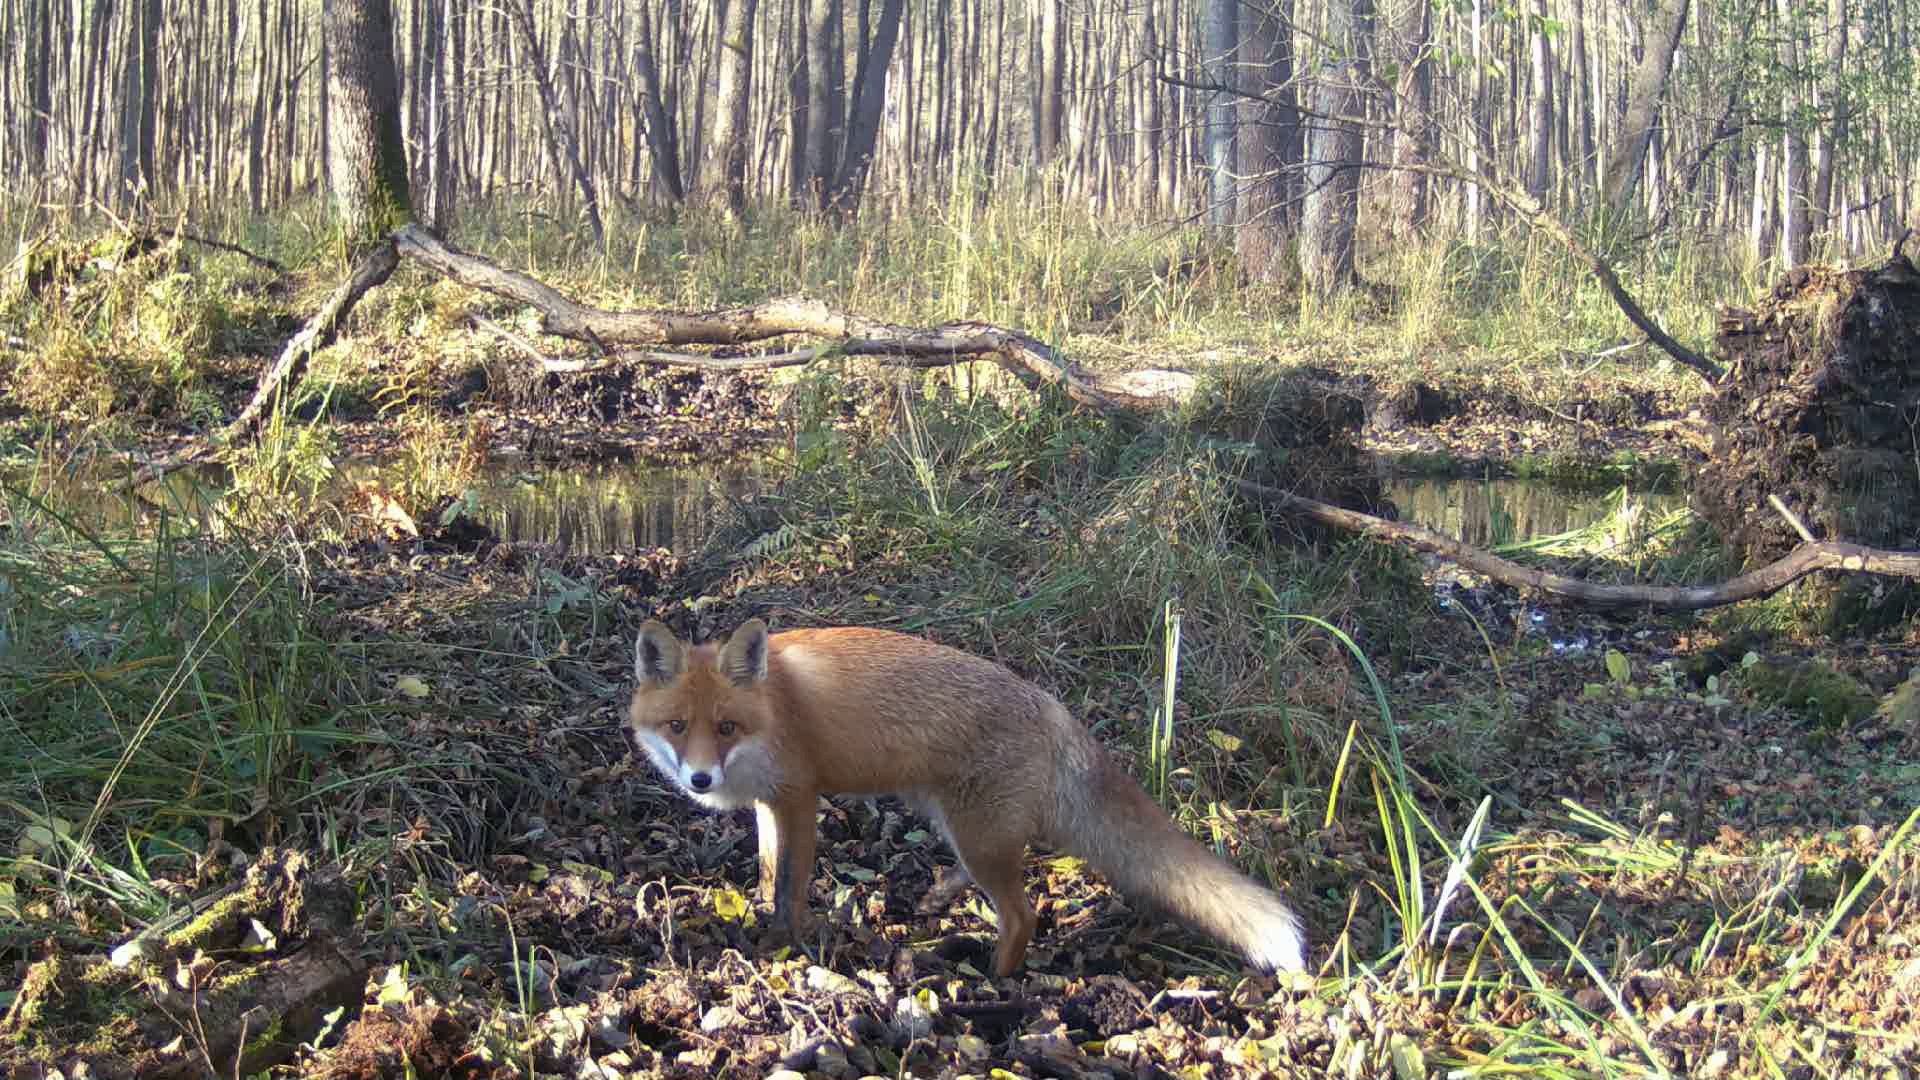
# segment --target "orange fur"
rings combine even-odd
[[[1052,697],[993,662],[912,636],[862,628],[797,629],[772,636],[757,618],[743,625],[721,646],[688,647],[657,621],[646,624],[636,642],[636,688],[629,707],[630,734],[652,763],[702,805],[721,810],[753,804],[759,817],[762,897],[775,905],[776,921],[801,936],[817,844],[815,809],[820,794],[899,794],[931,818],[955,849],[966,872],[991,899],[1000,923],[995,973],[1008,976],[1022,963],[1038,919],[1024,889],[1024,853],[1036,841],[1079,855],[1129,893],[1151,899],[1244,952],[1257,967],[1296,970],[1304,966],[1300,921],[1277,895],[1246,878],[1182,832]]]

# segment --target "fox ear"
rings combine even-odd
[[[720,654],[720,670],[734,685],[745,686],[764,680],[768,671],[768,629],[764,621],[754,618],[741,625],[729,638]]]
[[[676,678],[684,668],[685,650],[683,645],[665,625],[655,620],[649,620],[640,628],[635,647],[635,677],[641,684],[665,684]]]

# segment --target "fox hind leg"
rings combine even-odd
[[[999,924],[999,939],[994,958],[994,974],[1003,977],[1011,975],[1022,964],[1039,920],[1026,892],[1024,878],[1026,837],[1008,829],[1008,820],[990,809],[959,814],[941,814],[948,838],[958,855],[966,875],[990,898]]]

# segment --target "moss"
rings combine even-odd
[[[238,941],[241,929],[261,902],[248,888],[240,888],[216,901],[182,927],[166,934],[166,951],[171,955],[190,955],[194,949],[213,949],[227,947]]]
[[[1746,669],[1743,681],[1757,703],[1769,706],[1778,706],[1822,728],[1840,728],[1868,716],[1877,704],[1877,697],[1853,678],[1816,661],[1763,660]]]
[[[13,1002],[0,1024],[0,1035],[17,1042],[44,1023],[49,1009],[68,997],[71,979],[66,963],[61,957],[56,956],[35,963],[29,968]]]
[[[129,996],[138,988],[138,975],[104,963],[82,964],[57,956],[37,962],[29,970],[0,1029],[0,1042],[25,1051],[31,1058],[56,1054],[119,1055],[140,1038],[140,1029],[128,1006]]]

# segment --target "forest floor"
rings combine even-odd
[[[903,386],[848,370],[774,379],[615,372],[529,379],[522,357],[458,325],[467,301],[401,281],[310,380],[287,425],[233,471],[217,536],[87,520],[66,476],[103,452],[165,450],[235,405],[312,281],[221,324],[234,349],[144,410],[137,371],[104,419],[48,421],[57,349],[22,312],[9,359],[10,450],[0,542],[0,751],[20,765],[0,788],[0,1066],[23,1077],[85,1059],[96,1075],[190,1075],[244,1047],[246,1070],[332,1077],[726,1075],[1473,1075],[1898,1076],[1920,1071],[1920,859],[1912,623],[1871,590],[1836,622],[1837,589],[1812,580],[1764,602],[1697,616],[1594,612],[1492,588],[1441,565],[1265,517],[1221,484],[1236,468],[1287,469],[1292,451],[1168,426],[1132,432],[963,373]],[[891,798],[823,805],[817,941],[784,948],[753,901],[753,815],[700,813],[630,756],[618,732],[637,625],[650,616],[707,636],[759,614],[782,626],[853,624],[908,630],[996,658],[1055,693],[1143,778],[1171,600],[1182,614],[1174,767],[1162,800],[1179,822],[1291,897],[1312,930],[1312,977],[1255,976],[1199,934],[1140,910],[1075,861],[1035,852],[1027,880],[1042,922],[1025,970],[990,979],[991,913],[971,892],[943,913],[914,907],[952,858],[923,822]],[[1544,347],[1393,349],[1390,316],[1358,314],[1345,332],[1274,344],[1233,323],[1145,338],[1108,318],[1061,330],[1068,350],[1106,366],[1172,362],[1210,372],[1279,365],[1336,372],[1361,408],[1351,437],[1365,459],[1401,469],[1542,476],[1587,485],[1683,475],[1699,456],[1698,392],[1637,351],[1578,358]],[[760,459],[764,481],[685,549],[570,550],[491,536],[460,499],[464,480],[496,457],[543,461]],[[1625,514],[1524,557],[1602,580],[1703,581],[1729,570],[1709,531],[1683,515],[1654,523]],[[122,968],[99,961],[172,910],[245,881],[248,909],[223,930],[170,930]],[[319,494],[336,462],[382,460],[381,480],[345,501]],[[293,1018],[220,1039],[249,1000]],[[350,918],[323,917],[332,880],[348,883]]]

